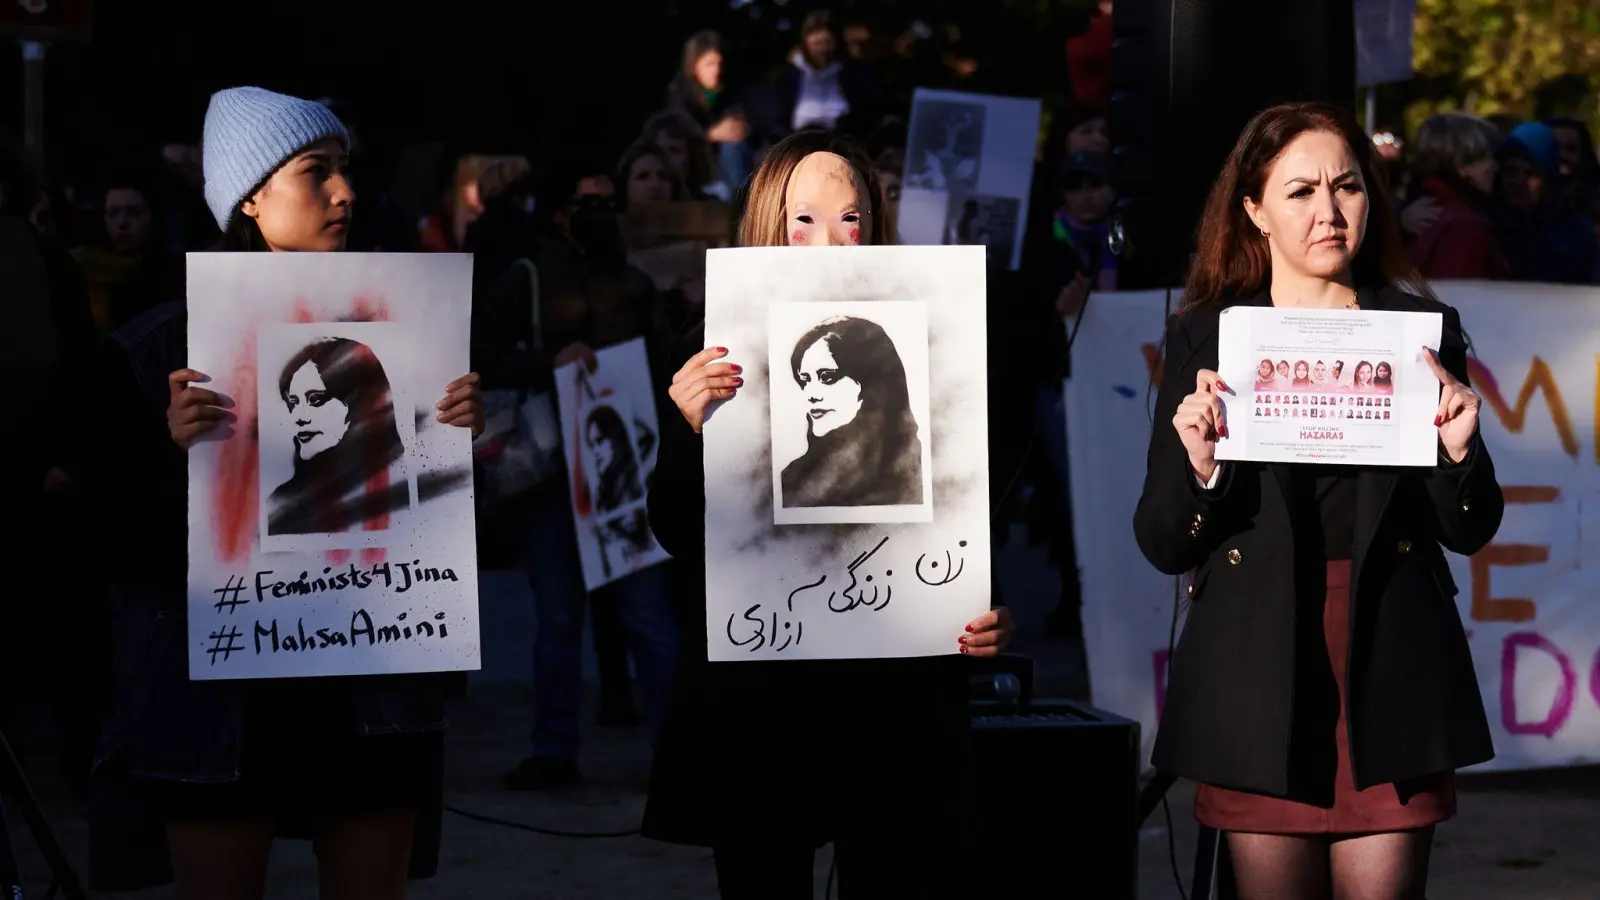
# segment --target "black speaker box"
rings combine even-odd
[[[1165,287],[1181,283],[1205,198],[1243,126],[1261,109],[1288,101],[1325,101],[1353,109],[1356,102],[1354,0],[1116,0],[1113,14],[1112,93],[1108,117],[1127,259],[1118,259],[1120,288]]]
[[[969,895],[992,900],[1015,898],[1091,897],[1097,900],[1135,900],[1138,842],[1137,802],[1140,742],[1139,723],[1068,700],[1036,699],[1019,702],[981,700],[972,702],[975,788],[985,799],[973,805],[970,851],[958,865],[972,874]]]

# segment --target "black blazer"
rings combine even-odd
[[[1169,686],[1152,760],[1158,770],[1219,786],[1284,797],[1291,791],[1291,759],[1307,751],[1290,747],[1298,676],[1305,677],[1314,665],[1296,666],[1297,600],[1320,599],[1321,551],[1293,546],[1286,465],[1230,462],[1211,492],[1198,486],[1171,420],[1182,398],[1193,391],[1198,370],[1217,368],[1219,307],[1186,311],[1171,318],[1144,488],[1133,521],[1143,555],[1161,572],[1176,575],[1192,571],[1188,619],[1169,668]],[[1476,436],[1464,462],[1455,465],[1442,451],[1434,468],[1370,468],[1358,474],[1346,704],[1353,776],[1358,789],[1449,771],[1493,758],[1490,733],[1443,548],[1470,556],[1491,541],[1501,522],[1504,502],[1488,450]],[[1457,311],[1445,304],[1386,288],[1360,292],[1365,309],[1438,312],[1445,316],[1439,357],[1446,369],[1467,384],[1466,343]],[[1240,303],[1271,305],[1266,293]]]

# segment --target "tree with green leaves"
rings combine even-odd
[[[1411,100],[1406,109],[1406,126],[1412,134],[1425,118],[1438,112],[1459,110],[1478,114],[1509,113],[1528,118],[1567,114],[1600,126],[1600,0],[1418,0],[1415,35],[1415,82],[1397,87]]]

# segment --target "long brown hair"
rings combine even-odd
[[[684,44],[683,58],[680,73],[685,91],[684,98],[689,102],[704,108],[707,104],[703,92],[703,86],[698,83],[695,74],[695,66],[701,56],[714,51],[722,54],[722,41],[720,33],[713,30],[702,30],[691,35]]]
[[[737,244],[743,247],[786,246],[786,194],[792,174],[804,159],[814,153],[825,152],[839,155],[850,165],[866,187],[868,209],[858,211],[866,214],[871,245],[892,244],[882,181],[877,168],[859,142],[847,136],[818,130],[808,130],[795,133],[773,145],[766,153],[760,166],[750,178],[737,236]]]
[[[1371,141],[1347,111],[1325,103],[1290,103],[1262,110],[1245,126],[1210,193],[1198,228],[1195,257],[1184,289],[1183,309],[1200,307],[1258,293],[1270,282],[1271,262],[1269,247],[1244,209],[1245,198],[1259,202],[1269,170],[1290,143],[1304,133],[1325,132],[1340,135],[1351,149],[1369,196],[1366,235],[1351,266],[1357,287],[1398,286],[1432,295],[1405,249],[1387,182]]]

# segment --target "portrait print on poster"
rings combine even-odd
[[[607,580],[629,574],[641,565],[656,547],[645,508],[647,463],[653,466],[655,438],[653,424],[636,419],[624,395],[610,394],[584,408],[582,437],[589,494],[592,504],[592,530],[599,552],[603,574]]]
[[[980,102],[928,101],[917,105],[911,123],[906,159],[905,185],[912,188],[964,194],[976,190],[982,161],[987,108]]]
[[[930,433],[928,313],[924,303],[913,301],[774,303],[769,306],[768,342],[771,402],[773,504],[775,524],[932,522],[934,477]]]
[[[411,393],[404,383],[404,333],[392,323],[320,323],[271,326],[258,331],[258,390],[260,466],[260,532],[263,552],[336,549],[385,545],[407,527],[417,501],[415,473],[408,463],[408,448],[416,442]]]

